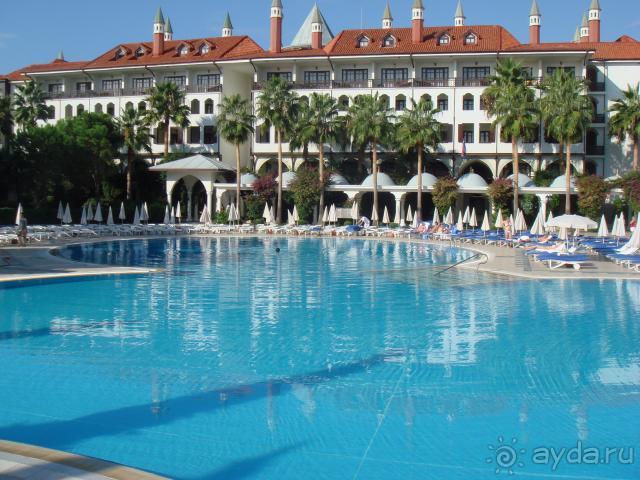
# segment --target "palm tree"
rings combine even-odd
[[[258,118],[262,119],[266,128],[274,126],[276,133],[276,139],[278,146],[278,195],[276,221],[281,224],[282,214],[282,178],[283,166],[282,143],[283,134],[287,134],[290,132],[292,123],[296,118],[299,106],[298,96],[291,89],[290,85],[283,79],[279,77],[273,77],[266,85],[262,91],[258,100],[257,113]]]
[[[189,119],[190,111],[189,107],[185,103],[185,95],[178,85],[172,82],[165,82],[152,87],[146,100],[149,105],[149,109],[147,113],[149,124],[162,124],[164,137],[164,154],[165,160],[168,156],[169,150],[169,127],[171,122],[177,125],[181,128],[186,128],[190,123]]]
[[[423,185],[422,181],[423,165],[423,156],[425,148],[437,149],[440,142],[441,128],[440,122],[435,118],[439,110],[434,108],[431,100],[423,97],[417,103],[412,99],[411,109],[405,109],[403,113],[399,118],[396,130],[397,141],[402,151],[407,152],[413,149],[417,150],[418,162],[418,190],[416,216],[420,222],[422,219],[422,193]]]
[[[592,121],[593,111],[593,105],[586,92],[586,82],[575,77],[572,73],[566,72],[562,69],[557,69],[554,74],[544,80],[542,87],[543,96],[541,100],[541,107],[542,117],[549,135],[557,139],[565,146],[566,158],[565,165],[566,189],[565,212],[569,215],[571,208],[570,198],[571,194],[571,146],[582,139]]]
[[[527,78],[521,64],[511,59],[506,59],[498,63],[495,74],[491,78],[491,83],[484,92],[483,97],[488,115],[494,117],[493,127],[500,126],[501,135],[511,140],[514,181],[513,186],[514,190],[513,209],[514,215],[519,209],[519,157],[518,142],[532,132],[538,125],[538,112],[534,90],[527,85]]]
[[[310,97],[310,132],[312,143],[317,145],[319,152],[319,174],[320,182],[324,185],[324,148],[325,144],[335,141],[337,137],[338,132],[341,127],[341,123],[338,117],[339,109],[336,99],[327,94],[320,94],[313,92]],[[324,187],[320,193],[319,212],[324,211]]]
[[[640,84],[636,84],[635,88],[629,85],[623,93],[623,97],[616,100],[610,108],[609,111],[613,113],[609,123],[611,135],[617,138],[618,142],[624,142],[629,138],[632,145],[633,155],[633,170],[639,171],[640,112]]]
[[[236,94],[224,98],[220,106],[220,112],[218,118],[218,127],[222,138],[235,146],[236,160],[236,205],[240,209],[241,185],[241,169],[240,146],[244,143],[248,141],[249,137],[254,131],[253,123],[255,118],[250,109],[249,100],[243,99],[240,95]]]
[[[288,134],[289,146],[290,152],[292,156],[292,161],[293,169],[295,169],[296,161],[295,152],[301,151],[302,153],[303,160],[308,160],[308,154],[309,146],[312,140],[311,135],[310,119],[311,113],[308,102],[302,101],[305,99],[301,98],[298,107],[296,117],[291,124]]]
[[[25,84],[17,88],[14,100],[14,118],[16,123],[23,129],[37,126],[37,120],[47,120],[49,112],[45,102],[46,98],[45,94],[34,80],[28,80]]]
[[[353,100],[353,103],[349,109],[347,119],[347,129],[351,136],[354,143],[361,145],[366,144],[370,146],[372,153],[372,166],[373,184],[374,210],[379,216],[378,205],[378,187],[377,176],[378,164],[377,149],[379,144],[387,140],[392,129],[390,121],[390,114],[386,99],[382,98],[376,93],[373,95],[369,94],[356,96]]]
[[[151,135],[148,120],[145,114],[130,107],[122,112],[121,116],[116,121],[116,125],[124,140],[124,145],[127,150],[127,168],[126,191],[126,197],[128,200],[132,198],[132,184],[133,168],[136,155],[139,151],[144,150],[151,154],[151,148],[150,141]]]
[[[0,135],[7,139],[12,135],[14,122],[11,101],[11,97],[7,96],[0,98]]]

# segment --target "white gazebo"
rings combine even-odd
[[[188,195],[188,207],[189,217],[193,219],[192,212],[192,198],[194,187],[199,180],[202,183],[206,192],[207,200],[207,207],[209,212],[217,211],[214,207],[213,200],[216,193],[216,181],[219,185],[226,182],[221,173],[233,170],[219,160],[199,154],[192,156],[150,167],[150,171],[166,173],[166,184],[167,200],[168,204],[172,205],[172,196],[175,185],[182,179],[187,189]]]

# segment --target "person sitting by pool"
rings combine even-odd
[[[366,228],[370,227],[371,223],[369,219],[365,216],[362,216],[356,225]]]
[[[535,246],[535,245],[524,247],[523,250],[534,250],[539,252],[556,253],[562,253],[566,251],[566,244],[563,242],[559,242],[555,244],[550,246]]]

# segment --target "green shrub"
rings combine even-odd
[[[220,224],[225,224],[229,222],[229,218],[228,213],[226,210],[222,210],[224,211],[216,212],[214,219],[215,223]]]
[[[487,190],[487,194],[493,204],[495,213],[502,208],[503,211],[508,210],[513,197],[513,192],[514,190],[512,181],[507,179],[497,179],[492,183],[490,184]]]
[[[578,196],[578,208],[580,213],[594,220],[598,219],[602,211],[609,188],[605,181],[599,177],[592,175],[578,178],[577,182]]]
[[[441,213],[447,213],[448,209],[454,206],[456,202],[458,194],[458,185],[455,179],[449,175],[445,177],[440,177],[435,184],[433,190],[432,195],[434,203]]]
[[[539,170],[534,173],[533,181],[536,186],[541,187],[546,187],[550,186],[553,181],[555,177],[553,173],[549,171],[545,171]]]
[[[294,179],[291,183],[289,187],[293,202],[296,206],[300,221],[304,223],[311,223],[313,214],[314,207],[319,203],[321,193],[327,182],[328,174],[326,174],[324,179],[320,180],[317,169],[312,168],[302,168],[297,171]]]

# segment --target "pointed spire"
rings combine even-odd
[[[317,3],[315,3],[313,9],[312,13],[311,22],[313,24],[322,24],[322,21],[320,12]]]
[[[581,23],[582,28],[587,28],[589,27],[588,20],[588,16],[586,12],[583,14],[582,21],[582,25]]]
[[[533,0],[529,16],[541,16],[540,10],[538,5],[537,0]]]
[[[591,10],[601,10],[599,0],[591,0],[590,9]]]
[[[271,7],[274,8],[278,8],[282,9],[283,7],[281,0],[272,0],[272,4]]]
[[[161,8],[159,7],[156,14],[154,22],[156,24],[163,24],[165,23],[163,14]]]
[[[579,42],[580,40],[580,26],[577,26],[576,29],[573,40],[575,42]]]
[[[165,25],[165,33],[169,34],[173,34],[172,26],[170,21],[169,17],[167,17]]]
[[[383,20],[393,20],[392,13],[391,15],[391,10],[389,1],[387,1],[383,16]]]
[[[230,14],[227,12],[225,17],[223,25],[223,30],[224,28],[229,29],[233,29],[233,26],[231,21]]]
[[[423,3],[422,0],[414,0],[412,9],[424,9]]]
[[[63,50],[60,50],[56,58],[57,61],[65,61],[64,53]]]
[[[462,5],[461,0],[458,0],[457,9],[456,7],[455,17],[458,18],[465,18],[465,17]]]

